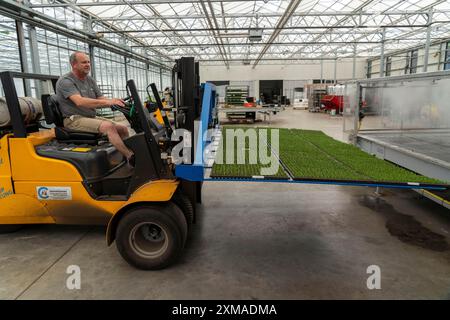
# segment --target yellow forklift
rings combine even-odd
[[[189,225],[194,222],[195,204],[200,201],[201,184],[180,179],[174,175],[175,166],[170,157],[171,150],[175,143],[171,136],[173,129],[162,109],[156,86],[152,86],[156,101],[156,108],[144,107],[133,79],[127,82],[127,107],[122,110],[136,133],[123,141],[135,154],[136,162],[134,167],[130,166],[121,154],[103,137],[96,134],[69,130],[63,127],[63,119],[55,99],[50,94],[42,95],[42,104],[45,120],[52,128],[46,129],[40,127],[38,121],[30,122],[25,121],[18,100],[14,79],[32,79],[56,83],[57,77],[3,71],[0,75],[11,120],[10,125],[0,129],[0,232],[10,232],[20,226],[32,224],[74,224],[107,225],[106,237],[108,246],[115,241],[120,254],[130,264],[141,269],[161,269],[173,263],[180,254],[186,242]],[[179,122],[174,126],[183,127],[193,127],[193,122],[198,115],[200,106],[194,104],[199,97],[192,96],[192,105],[181,107],[176,111]],[[195,78],[187,73],[179,77],[190,92],[196,92]],[[188,63],[190,70],[196,70],[192,60],[177,61],[181,71]]]

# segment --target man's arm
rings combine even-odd
[[[75,85],[74,82],[69,79],[62,79],[57,85],[56,91],[60,94],[66,99],[70,99],[77,107],[83,107],[91,109],[102,107],[115,105],[124,106],[123,101],[119,99],[108,99],[102,95],[97,85],[94,82],[94,89],[96,93],[97,98],[92,98],[82,97],[78,89]]]
[[[123,107],[124,105],[123,101],[120,99],[108,99],[103,96],[99,97],[100,98],[95,99],[84,97],[83,97],[79,94],[74,94],[69,97],[69,99],[78,107],[83,107],[91,109],[95,109],[101,107],[111,106],[114,105],[118,105]]]

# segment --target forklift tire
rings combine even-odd
[[[137,268],[145,270],[155,270],[162,269],[174,263],[182,251],[183,245],[183,235],[173,216],[167,214],[168,211],[156,206],[141,206],[131,209],[119,222],[116,237],[116,245],[119,252],[124,259],[131,265]]]
[[[192,204],[188,197],[186,195],[179,191],[177,191],[173,196],[171,200],[174,203],[181,209],[186,219],[189,228],[193,223],[194,221],[194,209]]]
[[[180,208],[175,204],[171,202],[168,202],[168,204],[164,209],[167,214],[172,218],[179,228],[182,235],[183,241],[183,248],[186,242],[188,233],[188,225],[185,216]]]
[[[17,224],[10,224],[8,225],[0,225],[0,234],[6,234],[15,232],[19,230],[23,227],[23,225]]]

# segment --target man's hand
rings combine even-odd
[[[112,98],[114,99],[109,99],[109,104],[110,106],[117,105],[121,107],[124,107],[125,105],[124,101],[122,99]]]

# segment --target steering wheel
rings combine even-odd
[[[127,117],[131,115],[133,112],[134,106],[131,100],[133,99],[129,96],[128,96],[122,99],[124,102],[125,106],[113,105],[112,104],[111,109],[114,111],[118,111],[122,113]]]

